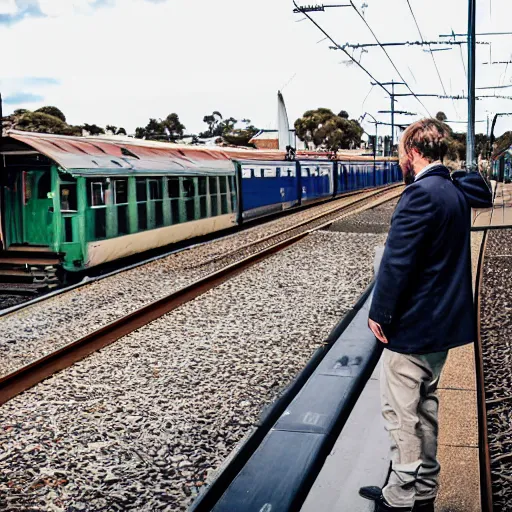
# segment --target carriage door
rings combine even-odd
[[[52,231],[53,201],[49,195],[51,191],[51,170],[45,170],[43,171],[24,171],[22,175],[22,193],[23,215],[23,239],[24,243],[32,245],[49,245],[52,239]]]

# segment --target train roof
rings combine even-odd
[[[187,171],[196,174],[232,174],[234,169],[233,159],[284,160],[286,153],[281,151],[266,151],[238,148],[217,148],[183,145],[129,138],[111,137],[83,137],[47,134],[9,130],[7,141],[16,143],[7,145],[3,152],[7,154],[32,149],[48,157],[72,175],[117,175],[137,173],[149,173],[182,174]]]
[[[10,130],[7,134],[2,152],[7,155],[25,153],[29,151],[37,151],[54,161],[63,169],[75,176],[86,176],[140,174],[178,174],[189,173],[197,175],[220,174],[231,174],[235,171],[233,160],[266,162],[286,160],[286,152],[278,150],[264,150],[235,147],[209,147],[185,145],[115,136],[91,136],[87,137],[59,135]],[[332,160],[333,154],[318,152],[299,152],[295,155],[297,160]],[[373,161],[373,157],[339,152],[336,156],[336,160],[349,161]],[[378,158],[379,161],[396,159]]]

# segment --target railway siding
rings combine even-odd
[[[218,467],[236,444],[251,428],[263,407],[272,401],[308,360],[311,354],[337,321],[353,304],[371,279],[374,247],[383,243],[385,236],[350,233],[317,232],[136,332],[10,401],[1,408],[0,416],[6,432],[0,469],[4,477],[0,489],[8,498],[10,507],[42,507],[63,510],[72,505],[78,510],[98,510],[109,505],[114,510],[184,510],[208,475]]]

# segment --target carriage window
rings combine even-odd
[[[301,176],[304,177],[309,177],[310,175],[310,169],[308,168],[302,168],[301,171]]]
[[[180,197],[180,193],[179,178],[177,177],[175,178],[168,178],[168,186],[169,198],[178,198]]]
[[[195,196],[195,182],[193,178],[184,178],[183,181],[184,193],[185,197],[190,198]]]
[[[214,195],[218,193],[218,185],[217,178],[215,177],[210,177],[209,179],[210,191],[210,195]]]
[[[128,181],[125,179],[115,179],[114,182],[114,200],[115,204],[124,204],[128,203]]]
[[[221,194],[225,194],[227,191],[227,181],[228,177],[223,176],[219,178],[220,186],[220,190]]]
[[[163,196],[162,195],[162,188],[161,179],[150,179],[149,182],[149,199],[152,200],[161,200]]]
[[[92,182],[90,192],[90,204],[92,207],[105,206],[105,199],[104,182]]]
[[[62,183],[60,189],[60,195],[61,211],[77,211],[77,197],[76,184]]]
[[[251,169],[252,175],[255,178],[261,178],[262,176],[262,169]]]
[[[274,168],[268,168],[264,169],[264,177],[268,178],[272,177],[276,177],[276,169]]]
[[[137,202],[140,202],[147,201],[147,196],[146,179],[136,179],[136,196]]]
[[[51,191],[51,176],[50,172],[45,172],[40,178],[37,183],[38,191],[38,199],[47,199],[48,197],[47,193]],[[27,198],[30,199],[30,197]]]
[[[205,196],[207,193],[207,178],[205,177],[199,177],[198,180],[199,195],[201,196]]]
[[[242,178],[250,178],[251,176],[251,169],[247,168],[242,168]]]

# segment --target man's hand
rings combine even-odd
[[[370,329],[374,334],[377,339],[381,342],[388,345],[388,341],[386,337],[383,332],[381,325],[370,319],[368,319],[368,325]]]

